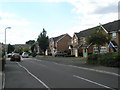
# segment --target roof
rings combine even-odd
[[[79,44],[73,47],[74,48],[80,48],[83,44],[83,42],[79,42],[81,43],[77,43]]]
[[[116,31],[120,30],[120,20],[117,20],[117,21],[106,23],[108,24],[101,25],[109,32]]]
[[[115,20],[117,21],[110,22],[106,24],[101,25],[106,29],[106,31],[109,33],[113,31],[117,31],[117,33],[119,29],[120,31],[120,27],[119,23],[120,25],[120,20]],[[78,38],[85,37],[90,35],[96,31],[98,27],[99,27],[101,26],[98,26],[91,28],[78,32],[80,33],[75,33]]]
[[[51,38],[56,42],[62,38],[66,35],[69,35],[67,34],[62,34],[62,35],[55,37]]]
[[[65,34],[55,37],[53,37],[53,39],[55,42],[59,40],[61,38],[67,34]]]
[[[118,46],[116,42],[115,41],[111,41],[114,46]]]

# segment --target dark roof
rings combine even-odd
[[[77,43],[79,44],[73,47],[74,48],[80,48],[82,46],[83,42],[79,42],[81,43]]]
[[[75,33],[80,40],[81,37],[85,37],[90,35],[95,32],[97,27],[95,27],[93,28],[88,29],[78,32],[80,33]]]
[[[109,33],[113,31],[117,31],[120,30],[120,20],[117,20],[117,21],[106,23],[108,24],[103,24],[102,26],[108,31],[106,32],[110,32]],[[78,32],[80,33],[74,33],[76,34],[78,38],[85,37],[90,35],[96,31],[98,27],[99,27],[101,26],[97,26],[92,28],[91,28]]]
[[[103,25],[104,28],[109,32],[116,31],[120,30],[120,20],[116,20],[118,21],[110,22],[108,23]]]
[[[79,35],[82,37],[88,36],[95,32],[97,29],[97,27],[93,27],[95,28],[92,28],[82,31],[79,32]]]
[[[56,42],[57,41],[64,36],[68,34],[62,34],[62,35],[55,37],[53,37],[53,40]]]

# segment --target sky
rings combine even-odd
[[[25,44],[26,41],[31,40],[35,40],[37,39],[39,34],[42,32],[43,28],[47,31],[47,36],[48,34],[49,38],[59,36],[59,35],[68,33],[71,36],[73,36],[74,32],[79,32],[86,29],[91,28],[95,26],[99,25],[99,23],[104,24],[110,22],[114,22],[112,21],[118,20],[118,4],[119,0],[0,0],[0,42],[5,42],[5,28],[7,27],[11,27],[11,29],[6,29],[6,40],[7,44]]]

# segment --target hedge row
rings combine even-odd
[[[101,65],[111,67],[120,67],[120,53],[108,53],[106,54],[92,54],[88,56],[87,62],[88,64]]]

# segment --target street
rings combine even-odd
[[[112,90],[113,89],[118,88],[118,77],[120,77],[120,75],[113,73],[99,72],[99,70],[97,71],[92,70],[94,69],[86,69],[85,67],[81,68],[80,68],[76,66],[63,64],[49,61],[45,60],[41,60],[33,58],[23,58],[21,62],[12,62],[8,60],[5,68],[5,88],[47,88],[48,90],[52,90],[52,88],[102,88],[100,89],[104,88]]]

